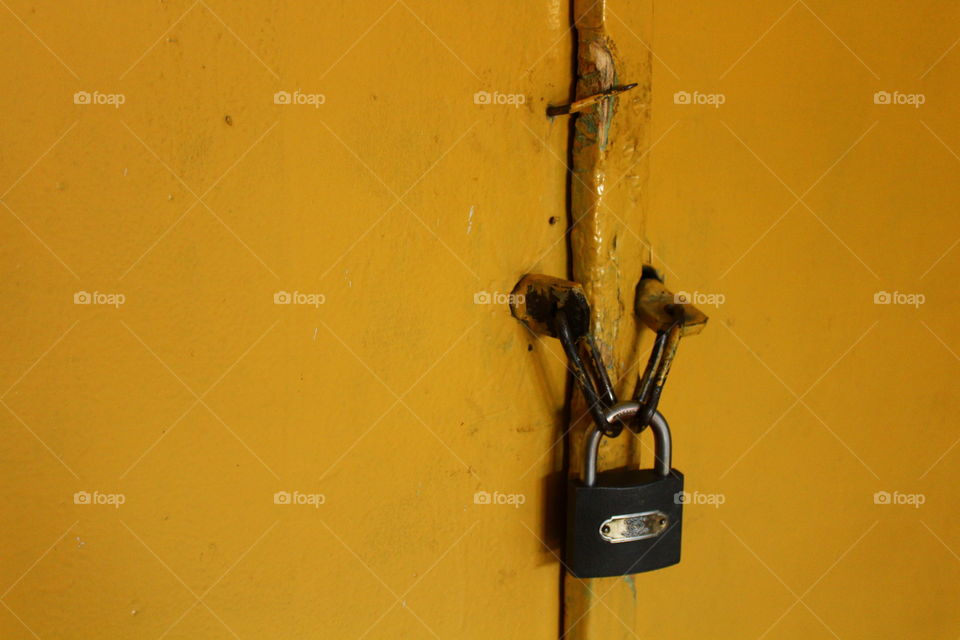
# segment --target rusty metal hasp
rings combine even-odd
[[[567,355],[575,381],[582,392],[597,428],[607,437],[616,437],[622,430],[625,421],[617,420],[612,423],[603,417],[605,412],[618,403],[617,397],[590,327],[590,307],[582,288],[578,283],[540,274],[527,274],[516,285],[510,300],[512,314],[536,334],[559,338]],[[636,289],[635,310],[641,321],[657,335],[644,372],[639,377],[632,400],[641,407],[629,421],[630,428],[639,433],[649,425],[654,416],[681,337],[700,333],[707,321],[707,316],[688,301],[685,293],[674,294],[667,290],[659,273],[651,267],[645,267]]]
[[[514,288],[510,304],[512,314],[536,334],[559,338],[570,363],[570,369],[578,386],[583,394],[594,422],[603,433],[612,437],[618,435],[623,427],[622,423],[610,424],[604,417],[604,410],[616,403],[614,390],[590,327],[590,308],[582,287],[574,282],[539,274],[528,274],[523,277]]]
[[[657,335],[645,371],[638,379],[634,399],[642,407],[629,426],[638,433],[645,429],[655,414],[672,362],[675,357],[681,337],[700,333],[708,320],[707,316],[689,302],[689,295],[684,293],[674,294],[667,290],[659,273],[649,265],[644,270],[636,288],[635,311],[640,320]]]
[[[675,294],[667,290],[660,275],[654,269],[646,267],[636,289],[635,312],[647,327],[655,332],[667,329],[676,322],[678,315],[683,317],[681,336],[697,335],[702,331],[708,320],[706,315],[690,303],[690,296],[683,292]]]
[[[560,338],[558,323],[561,318],[565,321],[574,337],[579,337],[588,333],[590,328],[590,307],[582,288],[578,283],[540,274],[526,274],[515,286],[510,299],[511,313],[537,334]]]

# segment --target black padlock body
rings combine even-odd
[[[679,494],[683,491],[683,475],[673,468],[668,476],[660,476],[654,470],[618,469],[598,473],[594,486],[586,486],[579,480],[571,481],[568,487],[567,509],[566,562],[568,570],[578,578],[591,578],[629,575],[667,567],[680,562],[683,504]],[[628,542],[612,543],[601,538],[600,528],[605,521],[614,516],[659,510],[668,516],[668,528],[655,537]]]

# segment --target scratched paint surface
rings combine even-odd
[[[620,398],[630,397],[637,374],[638,327],[632,315],[632,291],[649,252],[643,243],[644,209],[638,205],[646,196],[646,138],[649,134],[650,56],[647,50],[635,50],[633,43],[627,44],[628,59],[618,59],[617,46],[608,27],[615,19],[614,7],[608,3],[587,1],[574,4],[578,36],[577,97],[582,99],[622,83],[637,83],[637,87],[616,100],[605,100],[577,116],[572,142],[571,215],[571,259],[574,278],[583,285],[591,305],[593,329]],[[637,604],[634,577],[583,580],[567,574],[564,585],[564,636],[572,639],[609,638],[634,633]],[[572,424],[567,439],[570,476],[578,477],[582,466],[583,438],[590,418],[581,395],[577,394],[571,410]],[[637,457],[637,439],[619,437],[616,441],[604,440],[599,455],[600,465],[628,464]],[[652,27],[649,2],[630,6],[639,30],[644,33]]]
[[[0,635],[4,638],[266,638],[555,637],[559,618],[558,539],[544,524],[546,478],[560,469],[564,370],[558,345],[539,345],[511,318],[505,296],[525,270],[564,275],[565,125],[545,119],[545,106],[567,98],[571,74],[565,2],[459,4],[458,9],[422,1],[244,3],[215,0],[138,3],[38,3],[10,0],[0,14],[8,54],[0,65],[6,91],[0,99],[3,298],[2,525]],[[98,293],[90,304],[73,304],[76,292]],[[475,503],[476,492],[489,492],[492,504]],[[122,294],[118,307],[99,294]]]

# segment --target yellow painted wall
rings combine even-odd
[[[4,364],[0,372],[3,527],[0,567],[0,638],[556,637],[559,617],[555,477],[561,466],[565,370],[557,344],[533,344],[502,304],[476,304],[475,293],[506,294],[523,271],[564,274],[566,126],[542,113],[569,95],[571,55],[566,2],[284,2],[35,3],[7,0],[0,12],[8,53],[2,64],[0,179]],[[704,333],[683,345],[663,401],[689,490],[724,497],[723,506],[689,505],[681,566],[636,578],[638,617],[616,631],[676,638],[955,637],[960,530],[955,513],[958,310],[957,125],[957,9],[931,4],[657,2],[654,6],[653,126],[646,236],[671,288],[725,296]],[[635,5],[614,2],[611,29],[626,61],[646,56]],[[925,94],[922,107],[873,104],[877,90]],[[922,307],[872,304],[877,291],[923,293]],[[676,91],[724,94],[721,107],[674,104]],[[923,494],[924,506],[874,505],[873,493]],[[480,90],[525,96],[525,105],[474,104]],[[274,304],[277,291],[324,295],[323,305]],[[121,305],[73,303],[80,291],[124,295]],[[74,104],[76,91],[118,95],[124,104]],[[474,504],[477,491],[522,497],[523,505]],[[123,505],[75,504],[75,492],[122,497]],[[323,505],[274,503],[278,491],[318,496]],[[323,94],[323,105],[274,103],[278,90],[304,97]]]

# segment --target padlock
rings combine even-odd
[[[683,475],[671,467],[672,443],[669,426],[662,414],[656,411],[649,425],[655,439],[655,463],[653,469],[619,469],[597,473],[597,454],[603,434],[595,425],[591,425],[584,448],[584,463],[580,480],[572,480],[568,488],[566,554],[565,562],[569,571],[578,578],[591,578],[627,575],[659,569],[676,564],[680,561],[683,494]],[[637,414],[641,406],[638,402],[623,402],[612,407],[604,414],[608,422],[628,420]]]

